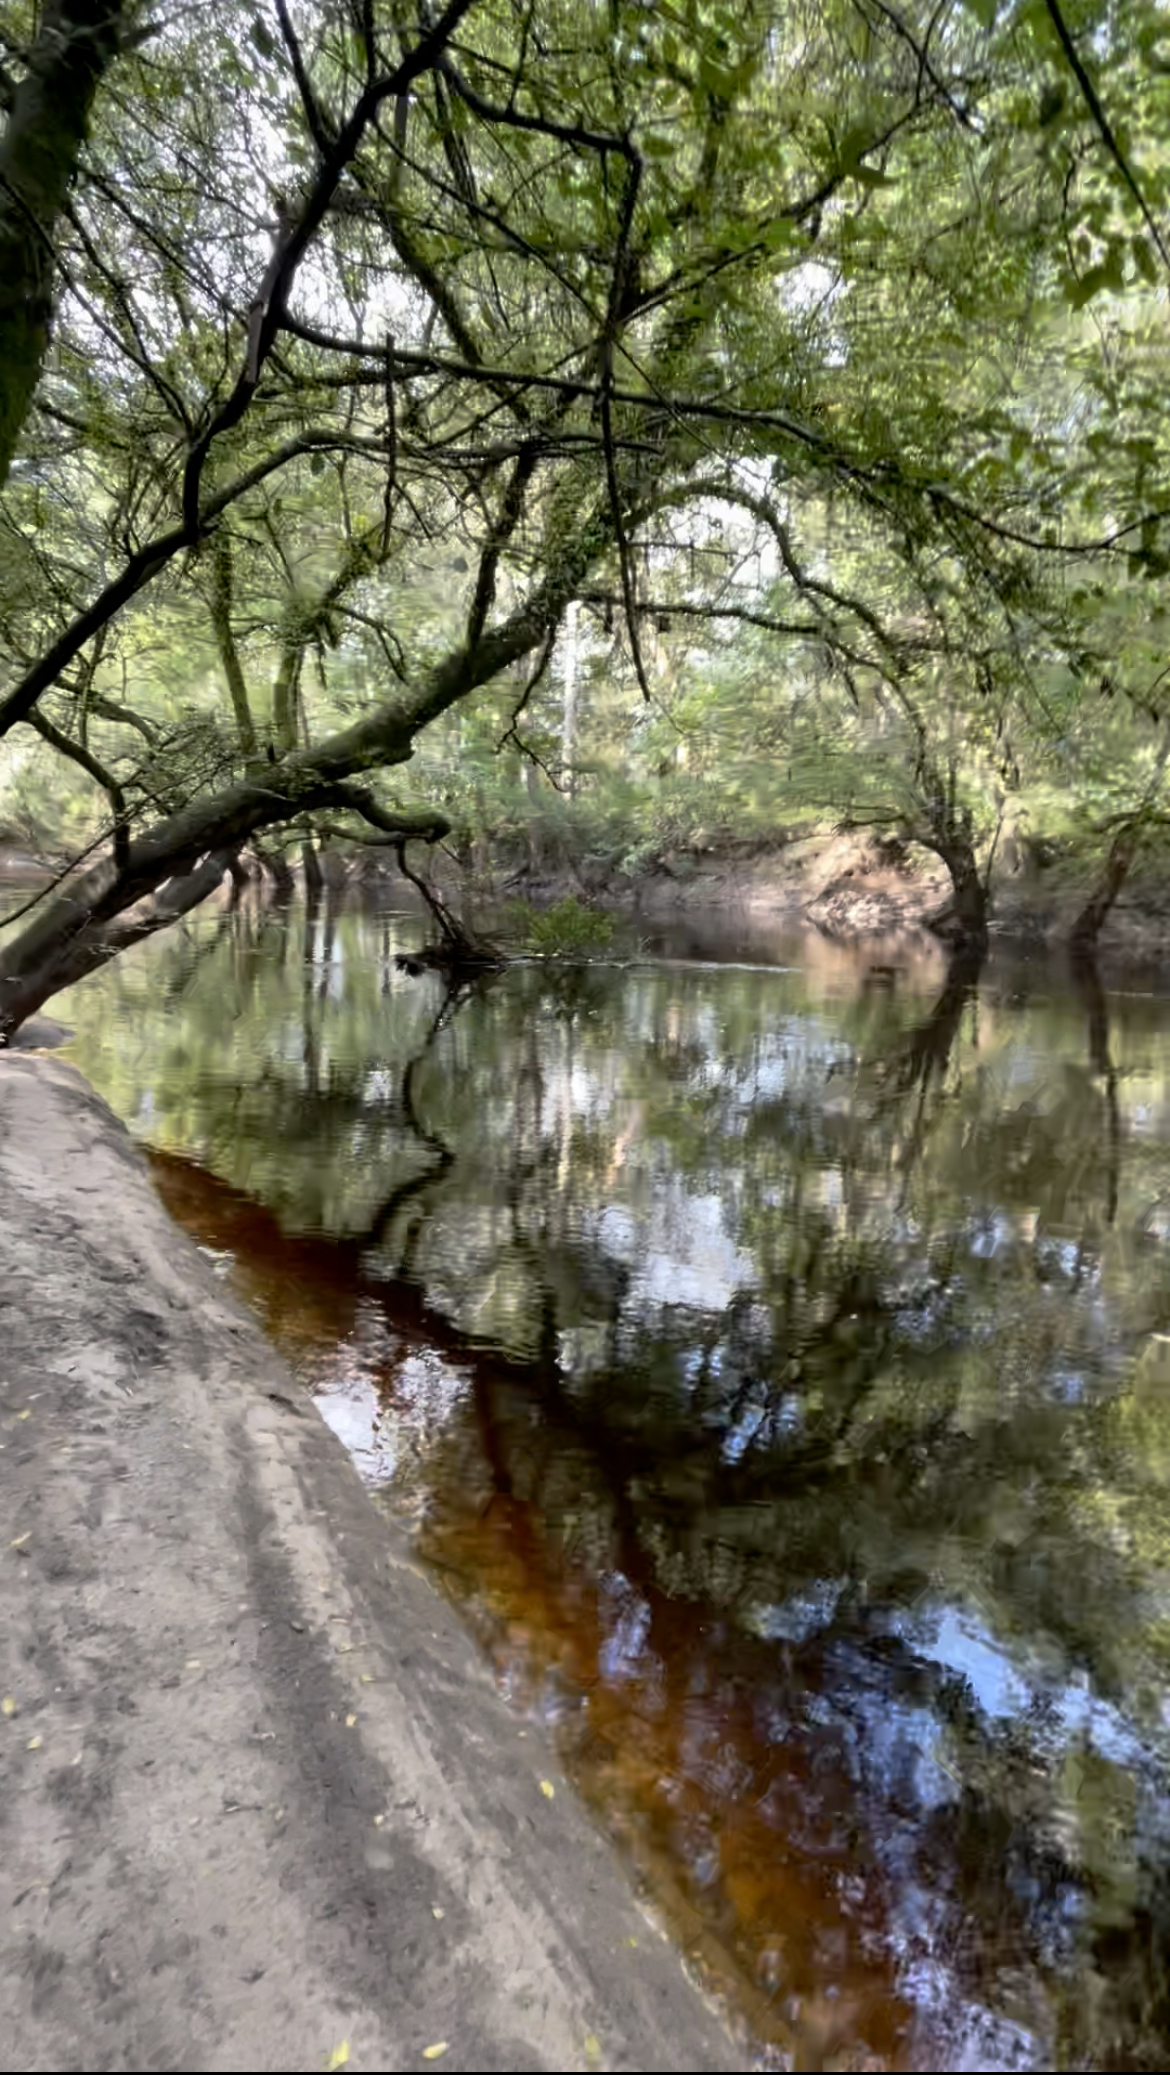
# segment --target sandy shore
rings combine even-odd
[[[0,2067],[18,2069],[312,2069],[332,2064],[369,2069],[731,2069],[748,2063],[688,1980],[531,1727],[522,1737],[460,1625],[367,1499],[347,1458],[194,1245],[168,1220],[128,1135],[73,1068],[47,1056],[0,1054],[0,1941]]]

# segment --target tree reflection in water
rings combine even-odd
[[[554,1718],[577,1776],[647,1869],[689,1944],[727,1971],[757,2033],[826,2065],[1161,2065],[1165,2043],[1166,1780],[1170,1297],[1157,1207],[1170,1192],[1170,1019],[1157,1001],[1109,1003],[1098,979],[951,969],[927,1000],[917,970],[875,987],[839,953],[787,973],[637,966],[554,975],[517,967],[458,1003],[392,972],[395,931],[345,912],[313,917],[296,958],[241,911],[237,936],[196,964],[179,1005],[163,986],[167,946],[110,980],[101,1016],[139,1019],[134,1084],[124,1087],[81,1027],[82,1060],[131,1117],[148,1087],[161,1187],[206,1244],[222,1249],[365,1467],[467,1609],[513,1698]]]

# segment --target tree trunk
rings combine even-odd
[[[1101,930],[1125,883],[1141,845],[1143,831],[1140,820],[1134,820],[1118,830],[1113,839],[1098,882],[1072,926],[1070,944],[1074,953],[1082,957],[1091,957],[1095,952]]]
[[[578,656],[578,608],[575,600],[567,608],[564,626],[562,735],[561,750],[561,783],[568,797],[572,798],[574,790],[573,765],[576,753],[577,720],[576,691]]]
[[[308,894],[319,895],[324,884],[324,877],[312,836],[306,836],[303,841],[301,850],[305,889]]]
[[[193,802],[130,843],[121,866],[108,857],[44,902],[18,936],[0,951],[0,1045],[5,1045],[22,1021],[54,993],[86,975],[125,946],[186,913],[219,884],[231,858],[260,830],[314,810],[342,807],[358,813],[397,839],[437,840],[450,831],[443,815],[413,812],[389,815],[361,788],[290,774],[286,766],[282,774],[287,791],[245,781]]]
[[[59,217],[78,164],[98,83],[116,55],[122,26],[123,0],[48,0],[32,50],[27,74],[17,88],[0,145],[0,487],[5,483],[32,400],[48,343],[56,262],[54,240]]]
[[[245,761],[255,759],[257,752],[257,740],[247,687],[232,627],[233,575],[230,535],[226,525],[222,523],[213,536],[211,564],[212,568],[211,604],[213,626],[232,703],[241,755]]]
[[[932,840],[930,845],[946,864],[952,883],[952,896],[943,908],[926,918],[926,927],[957,952],[983,955],[988,947],[988,892],[980,873],[970,837],[962,831]]]
[[[232,855],[227,863],[232,882],[231,903],[233,908],[238,905],[241,898],[246,892],[251,882],[248,870],[237,855]]]
[[[233,866],[236,854],[235,846],[216,850],[185,875],[170,878],[143,901],[100,924],[78,928],[75,920],[71,936],[61,930],[44,944],[39,961],[28,960],[17,974],[5,974],[0,962],[0,1047],[6,1046],[19,1026],[56,992],[83,979],[131,945],[180,919],[217,889]]]
[[[1131,817],[1116,830],[1098,883],[1073,925],[1070,937],[1070,947],[1076,959],[1094,958],[1100,932],[1127,879],[1141,847],[1149,815],[1156,805],[1170,754],[1170,727],[1164,733],[1142,801]]]
[[[252,849],[272,883],[273,897],[278,902],[290,901],[296,895],[296,881],[283,851],[270,849],[254,842]]]
[[[296,746],[297,722],[297,703],[304,651],[300,647],[290,643],[285,652],[273,689],[272,718],[272,739],[278,753],[286,753]]]

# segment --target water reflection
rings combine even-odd
[[[150,947],[63,1002],[84,1067],[155,1145],[162,1191],[266,1317],[364,1472],[468,1610],[511,1698],[556,1722],[569,1762],[664,1897],[686,1942],[734,1980],[755,2032],[812,2066],[1147,2066],[1164,2061],[1170,1729],[1170,1285],[1170,1018],[1153,997],[1105,995],[1097,978],[852,959],[837,946],[781,947],[784,970],[651,963],[555,973],[522,966],[457,1001],[395,966],[411,925],[323,907],[217,919]]]

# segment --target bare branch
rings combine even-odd
[[[554,624],[549,630],[534,670],[529,674],[516,705],[513,709],[508,727],[496,746],[497,752],[511,739],[524,754],[531,754],[516,733],[516,723],[546,674],[555,650],[557,629]]]
[[[625,616],[635,671],[644,700],[650,704],[652,696],[643,661],[638,630],[634,580],[622,506],[622,493],[617,470],[612,412],[614,347],[627,291],[628,277],[632,264],[632,229],[642,171],[641,157],[630,147],[621,221],[612,272],[602,351],[600,414],[607,486],[618,556]]]
[[[305,115],[313,140],[322,159],[327,156],[334,141],[332,129],[321,109],[305,67],[300,44],[286,6],[286,0],[274,0],[282,37],[289,55]]]
[[[469,650],[474,650],[478,644],[494,599],[497,572],[501,553],[513,535],[523,513],[526,493],[536,469],[539,457],[539,448],[533,443],[521,449],[509,480],[480,558],[476,586],[468,619],[466,640]]]
[[[0,738],[18,722],[26,719],[41,696],[56,681],[94,634],[150,583],[175,556],[191,545],[191,537],[184,523],[155,538],[129,556],[122,569],[26,673],[0,705]],[[199,532],[206,532],[213,521],[272,474],[305,453],[357,446],[366,452],[365,444],[344,436],[307,433],[284,444],[209,499],[200,511]]]
[[[387,467],[383,498],[383,520],[381,542],[381,560],[385,560],[389,552],[397,473],[398,449],[397,415],[393,373],[394,345],[393,333],[388,330],[386,337],[385,378],[385,395],[387,415]]]
[[[326,805],[348,809],[359,815],[382,835],[393,842],[417,839],[432,843],[442,840],[450,832],[451,824],[438,810],[421,809],[416,811],[385,809],[366,788],[354,784],[338,783],[330,787]]]
[[[404,94],[416,78],[435,64],[473,0],[451,0],[445,12],[390,74],[365,86],[348,119],[325,154],[300,212],[281,223],[268,265],[251,308],[246,355],[233,390],[189,450],[183,483],[183,521],[188,541],[196,541],[201,527],[200,496],[203,471],[214,441],[240,422],[248,409],[279,332],[286,302],[302,261],[324,221],[341,180],[357,153],[367,130],[385,99]]]
[[[579,150],[591,151],[602,156],[615,154],[629,159],[633,150],[628,138],[617,134],[595,131],[584,125],[560,123],[551,118],[524,114],[512,103],[503,107],[490,103],[476,91],[449,58],[441,58],[435,68],[450,84],[469,109],[489,124],[524,130],[543,135]]]
[[[80,767],[101,787],[109,799],[114,817],[112,827],[115,864],[120,871],[126,863],[128,838],[128,819],[124,794],[118,780],[84,745],[64,733],[38,711],[30,716],[31,726],[59,754]]]

